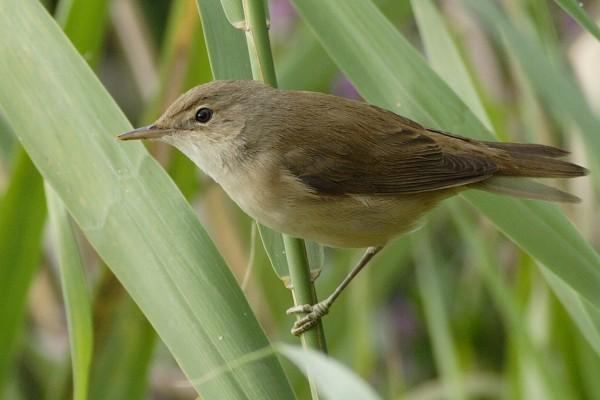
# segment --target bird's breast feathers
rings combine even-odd
[[[333,196],[323,196],[317,194],[303,182],[290,174],[272,173],[282,169],[270,168],[251,168],[244,168],[243,173],[231,173],[221,177],[220,184],[232,199],[249,215],[260,223],[278,231],[334,247],[364,247],[382,245],[397,235],[415,228],[420,217],[438,202],[444,196],[440,190],[439,196],[408,195],[391,197],[387,196],[355,195]],[[265,188],[258,191],[254,188]]]

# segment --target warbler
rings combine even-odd
[[[279,90],[256,81],[230,80],[211,82],[191,89],[174,101],[154,124],[119,135],[122,140],[145,139],[158,140],[176,147],[219,184],[242,210],[260,223],[280,232],[333,247],[369,248],[360,261],[332,295],[318,304],[292,307],[288,312],[306,314],[294,326],[291,333],[300,334],[315,325],[350,281],[389,240],[414,228],[421,217],[443,200],[466,190],[475,189],[528,198],[562,202],[578,202],[577,197],[527,178],[568,178],[586,175],[586,168],[559,159],[569,152],[547,145],[491,142],[474,140],[439,130],[427,128],[412,120],[371,104],[316,92]]]

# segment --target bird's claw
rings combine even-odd
[[[285,312],[289,315],[294,314],[305,314],[304,316],[296,321],[291,329],[291,333],[296,336],[300,336],[305,332],[316,326],[322,317],[328,313],[329,306],[325,301],[314,305],[305,304],[292,307]]]

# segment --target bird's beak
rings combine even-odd
[[[173,131],[170,129],[159,128],[154,125],[150,125],[144,127],[138,128],[131,131],[120,134],[120,135],[116,137],[120,140],[127,140],[150,139],[156,139],[161,137]]]

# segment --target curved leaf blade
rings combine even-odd
[[[73,373],[73,399],[78,400],[87,400],[88,390],[89,374],[92,356],[93,342],[92,319],[90,298],[85,275],[83,262],[81,258],[77,241],[72,225],[72,220],[63,204],[50,186],[46,185],[45,190],[50,220],[58,256],[58,263],[60,272],[61,286],[66,311]]]
[[[35,167],[25,152],[19,147],[14,163],[9,185],[0,203],[0,323],[1,327],[0,332],[0,393],[2,393],[4,384],[9,373],[17,337],[22,326],[28,291],[39,264],[42,235],[46,212],[42,179]]]
[[[279,353],[283,355],[295,364],[308,377],[313,378],[319,392],[325,399],[332,400],[379,400],[380,398],[371,387],[364,382],[347,367],[317,351],[284,344],[279,344],[275,347]]]
[[[0,18],[0,74],[5,77],[0,84],[0,104],[35,164],[56,191],[87,237],[147,316],[188,377],[193,378],[242,355],[267,346],[268,342],[231,273],[193,213],[173,183],[141,145],[117,143],[113,136],[132,127],[86,65],[37,1],[5,0]],[[207,399],[293,398],[291,389],[277,360],[272,356],[255,365],[232,372],[195,388]]]
[[[585,29],[597,39],[600,40],[600,28],[596,22],[585,11],[583,7],[583,3],[573,0],[555,0],[555,2],[577,22],[581,26]]]
[[[421,56],[385,18],[371,1],[349,3],[339,0],[324,2],[316,0],[293,0],[294,5],[304,19],[312,28],[327,51],[355,85],[366,100],[412,118],[426,125],[443,129],[479,139],[492,140],[492,136],[450,88],[430,69]],[[539,260],[590,303],[600,309],[600,256],[581,236],[557,206],[539,202],[510,198],[472,191],[462,195],[495,223],[500,230],[531,255]]]

